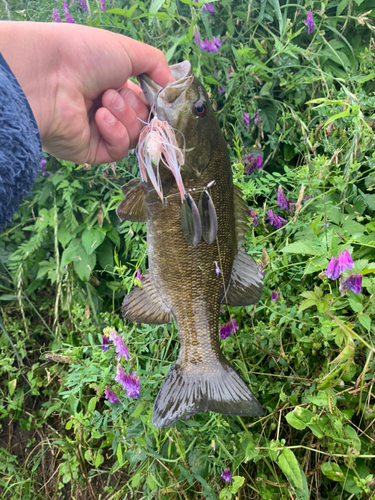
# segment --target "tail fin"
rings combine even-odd
[[[166,427],[172,425],[182,418],[187,419],[197,413],[207,410],[226,415],[251,416],[261,416],[264,412],[260,404],[247,386],[225,358],[215,364],[214,370],[206,366],[205,370],[197,370],[197,364],[186,369],[177,363],[171,368],[164,381],[156,399],[154,405],[152,422],[155,427]]]

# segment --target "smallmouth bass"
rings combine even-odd
[[[181,171],[184,186],[191,197],[193,208],[200,205],[201,234],[181,219],[182,208],[180,193],[173,174],[161,161],[154,171],[159,180],[164,200],[162,201],[150,180],[134,180],[123,187],[124,198],[117,209],[119,219],[147,222],[147,239],[149,268],[144,279],[142,288],[135,288],[124,298],[122,309],[124,319],[147,324],[163,324],[175,320],[179,330],[180,348],[178,359],[165,378],[154,404],[152,423],[157,427],[170,426],[179,420],[207,410],[223,414],[245,416],[261,416],[263,410],[257,399],[221,352],[218,331],[218,321],[221,302],[233,306],[245,306],[259,302],[262,290],[262,276],[259,268],[243,247],[246,229],[246,206],[239,189],[234,187],[228,149],[204,88],[192,73],[190,63],[186,61],[170,67],[176,81],[162,89],[145,75],[138,78],[147,100],[159,119],[167,122],[177,131],[176,136],[180,148],[185,148],[185,156]],[[202,208],[202,190],[208,186]],[[189,203],[184,209],[189,214]]]

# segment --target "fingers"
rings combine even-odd
[[[130,89],[125,87],[118,92],[112,89],[108,90],[103,94],[102,101],[103,107],[96,112],[95,121],[101,138],[96,138],[98,141],[95,153],[95,160],[91,163],[103,163],[120,160],[128,154],[128,150],[135,148],[142,125],[141,121],[147,121],[149,111],[147,107]]]
[[[161,51],[153,47],[143,43],[121,35],[119,35],[119,41],[126,51],[131,63],[132,69],[131,76],[137,76],[145,72],[154,82],[163,87],[167,85],[167,83],[175,81],[164,55]]]

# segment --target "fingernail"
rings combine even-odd
[[[124,101],[120,94],[117,92],[111,104],[111,107],[116,110],[121,110],[124,106]]]
[[[134,93],[130,90],[128,90],[124,96],[124,99],[127,104],[132,107],[136,104],[136,97]]]
[[[104,115],[104,121],[109,124],[113,124],[116,120],[116,119],[109,110],[106,110],[106,113]]]

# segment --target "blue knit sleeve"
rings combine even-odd
[[[42,158],[41,141],[37,125],[33,113],[20,85],[0,53],[0,228],[5,226],[11,219],[21,202],[30,192],[40,169],[40,162]]]

